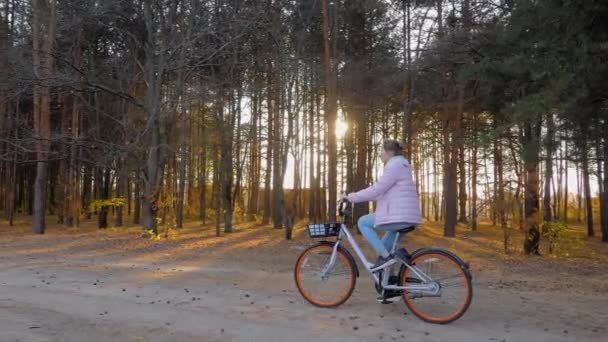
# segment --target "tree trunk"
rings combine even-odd
[[[264,201],[264,209],[262,221],[262,224],[266,225],[269,224],[272,211],[271,202],[271,180],[273,160],[274,123],[274,110],[272,107],[272,95],[270,90],[272,86],[271,68],[269,66],[267,85],[267,106],[268,110],[267,115],[267,135],[266,158],[265,172]]]
[[[473,231],[477,231],[478,220],[477,197],[477,190],[478,162],[477,158],[478,148],[478,144],[475,138],[471,159],[471,204],[470,202],[471,210],[471,228]],[[474,118],[477,120],[477,117]]]
[[[258,130],[258,119],[259,115],[258,106],[259,108],[258,102],[261,102],[258,77],[256,76],[256,80],[255,82],[256,86],[253,93],[252,100],[252,114],[249,140],[250,138],[250,151],[249,174],[248,172],[249,180],[248,184],[249,190],[249,198],[247,208],[247,220],[253,221],[258,211],[259,179],[258,165],[260,161],[259,155]]]
[[[332,11],[329,7],[329,0],[321,0],[321,5],[323,40],[323,47],[324,51],[323,60],[325,75],[326,94],[325,97],[325,116],[327,127],[326,133],[327,155],[327,192],[328,196],[327,211],[327,219],[335,222],[336,214],[337,186],[337,151],[336,134],[337,102],[337,74],[335,58],[337,40],[336,33],[337,27]]]
[[[290,149],[291,141],[293,137],[294,127],[294,114],[291,107],[292,97],[292,85],[287,85],[287,98],[286,105],[288,124],[286,140],[282,150],[280,163],[281,167],[280,181],[277,183],[280,190],[278,199],[279,203],[279,210],[281,214],[281,224],[285,229],[285,236],[287,240],[291,240],[292,236],[293,227],[295,219],[295,206],[297,202],[297,177],[294,178],[295,184],[291,202],[287,205],[283,187],[283,183],[287,168],[287,161]],[[296,147],[298,141],[296,137]]]
[[[242,128],[240,123],[242,115],[241,103],[242,95],[242,85],[239,85],[237,92],[237,97],[235,113],[237,117],[232,119],[232,124],[236,126],[235,132],[232,141],[236,138],[236,142],[232,143],[234,147],[235,154],[233,158],[234,159],[233,163],[236,163],[236,174],[234,180],[234,186],[232,198],[232,208],[233,212],[239,208],[243,211],[236,211],[244,213],[245,208],[244,203],[242,185],[243,170],[245,169],[245,163],[247,159],[247,146],[249,142],[247,139],[242,139]]]
[[[140,181],[137,176],[135,180],[134,193],[134,201],[133,220],[133,224],[140,224],[141,208],[141,188],[140,190],[141,181]]]
[[[282,80],[279,65],[274,65],[271,71],[273,74],[273,83],[270,89],[274,103],[273,108],[273,134],[273,139],[269,142],[272,146],[275,155],[272,161],[273,165],[272,187],[273,199],[272,204],[273,208],[272,213],[273,223],[273,227],[277,229],[282,227],[284,214],[283,211],[284,207],[283,198],[283,185],[284,165],[282,165],[283,157],[283,152],[284,146],[282,146],[283,134],[282,124],[283,120],[283,107],[281,99]],[[279,64],[279,57],[275,55],[275,63]]]
[[[553,114],[549,113],[546,117],[547,133],[545,139],[545,151],[546,155],[545,162],[545,181],[544,188],[543,205],[544,221],[548,222],[552,221],[551,200],[551,182],[553,175],[553,164],[554,142],[555,127],[553,118]]]
[[[459,202],[459,217],[458,222],[467,224],[468,222],[466,211],[467,196],[466,189],[466,181],[467,179],[465,163],[465,155],[464,146],[461,142],[458,152],[459,157],[458,159],[459,181],[459,188],[458,192]]]
[[[356,153],[357,153],[356,160],[356,172],[353,192],[366,188],[366,183],[367,177],[366,173],[367,169],[368,142],[367,125],[367,120],[360,120],[355,127],[356,131],[357,148]],[[357,222],[360,217],[369,213],[369,203],[358,203],[354,205],[353,219]]]
[[[449,237],[454,237],[457,220],[457,205],[458,199],[457,195],[458,191],[457,182],[457,154],[451,149],[452,144],[449,137],[450,128],[444,128],[444,149],[443,153],[444,165],[444,183],[443,192],[445,211],[444,232],[444,236]],[[443,125],[448,125],[448,122]]]
[[[602,199],[601,206],[602,236],[602,242],[608,242],[608,139],[604,135],[603,152],[603,166],[604,172],[602,192],[601,197]],[[608,119],[603,122],[605,127],[604,131],[608,131]]]
[[[79,148],[76,143],[79,141],[80,130],[81,104],[80,98],[73,96],[71,130],[73,140],[70,146],[70,157],[68,177],[70,184],[70,194],[68,198],[70,211],[69,218],[70,216],[69,224],[72,226],[79,227],[80,223],[80,216],[82,203],[80,196],[80,164],[78,160]],[[82,61],[82,51],[79,51],[76,64],[80,65]]]
[[[509,254],[510,236],[510,229],[507,224],[505,209],[505,197],[503,173],[503,155],[500,137],[497,137],[494,143],[494,153],[496,173],[497,192],[496,193],[496,215],[503,231],[503,246],[505,254]]]
[[[168,58],[177,56],[168,53],[167,45],[173,28],[176,9],[176,2],[166,8],[167,20],[159,20],[157,10],[151,2],[143,2],[143,14],[146,32],[146,43],[144,47],[145,60],[144,65],[144,75],[146,86],[143,108],[146,116],[146,126],[149,132],[147,136],[148,143],[146,160],[143,174],[144,184],[143,223],[144,229],[152,231],[154,234],[158,234],[157,220],[158,202],[160,194],[164,168],[167,156],[167,149],[172,132],[177,105],[166,111],[166,118],[161,121],[161,112],[162,88]],[[177,73],[174,98],[174,103],[178,103],[183,85],[183,69]]]
[[[564,188],[563,193],[564,191],[563,208],[563,218],[565,223],[568,223],[569,219],[568,215],[568,211],[569,205],[568,206],[569,197],[568,190],[569,192],[568,181],[569,177],[568,176],[569,172],[567,171],[569,170],[568,165],[568,157],[569,159],[568,152],[568,144],[566,141],[564,144],[564,162],[565,166],[564,183]]]
[[[110,198],[110,179],[111,177],[110,168],[101,169],[101,167],[98,171],[98,177],[99,181],[98,192],[100,200],[106,200]],[[106,204],[99,207],[98,212],[98,228],[102,229],[106,229],[108,226],[108,214],[109,208]]]
[[[541,123],[537,122],[531,123],[527,121],[524,125],[523,139],[522,143],[525,178],[525,203],[524,207],[525,215],[525,233],[524,250],[525,254],[539,254],[540,232],[538,223],[539,201],[539,148],[541,129]]]
[[[406,68],[406,74],[403,107],[404,116],[403,133],[403,137],[405,145],[405,153],[408,158],[412,157],[413,126],[412,128],[413,121],[412,114],[413,114],[414,92],[414,84],[412,67],[411,48],[411,26],[410,13],[411,1],[402,1],[402,10],[404,15],[403,20],[403,35],[404,61]]]
[[[581,216],[583,210],[582,209],[582,194],[581,187],[582,179],[580,175],[580,167],[579,162],[575,162],[576,169],[576,173],[577,191],[576,195],[577,209],[577,219],[576,221],[580,223],[582,221]]]
[[[199,219],[202,224],[206,224],[207,195],[207,165],[208,143],[206,128],[204,122],[202,126],[201,133],[203,138],[202,145],[202,149],[200,159],[200,165],[198,182],[199,188]]]
[[[116,181],[116,197],[126,199],[127,194],[126,189],[127,175],[128,173],[126,169],[126,162],[123,160],[117,160]],[[123,205],[121,205],[116,208],[116,220],[115,227],[123,227]]]
[[[176,228],[182,228],[184,220],[184,208],[186,177],[186,167],[189,162],[189,148],[187,142],[187,122],[185,118],[182,118],[179,137],[180,141],[179,153],[178,176],[178,185],[176,209]]]
[[[214,203],[215,209],[215,222],[216,236],[221,236],[221,214],[222,210],[221,189],[221,177],[222,179],[220,168],[220,155],[218,146],[214,143],[213,154],[213,170],[214,174],[213,179],[213,198],[212,203]]]
[[[440,158],[438,152],[437,141],[433,140],[433,187],[434,191],[433,196],[433,203],[434,221],[438,222],[440,219],[442,209],[441,208],[443,205],[439,198],[440,194],[438,188],[439,181],[438,178],[440,173],[439,170],[439,162]]]
[[[58,194],[57,209],[58,222],[66,226],[71,226],[73,222],[70,217],[70,201],[69,197],[71,192],[69,178],[68,174],[69,170],[69,148],[67,144],[62,144],[59,148],[61,158],[59,162],[55,192]],[[70,106],[68,102],[67,96],[64,94],[58,97],[59,105],[61,109],[60,128],[61,132],[61,136],[66,137],[69,135],[71,115],[69,110]]]
[[[160,193],[161,171],[160,140],[160,123],[159,118],[154,118],[152,128],[152,136],[146,164],[146,173],[144,177],[144,188],[143,217],[143,223],[144,229],[152,231],[154,234],[158,234],[157,220],[156,220],[158,209],[158,201]],[[159,113],[157,113],[152,116],[159,116]]]
[[[221,195],[223,200],[224,218],[224,233],[231,233],[233,230],[232,222],[233,216],[232,194],[233,172],[233,161],[232,142],[234,131],[234,119],[235,115],[233,105],[228,111],[228,118],[224,117],[223,112],[224,110],[222,105],[217,106],[220,108],[221,128],[220,136],[221,144],[221,174],[220,178],[221,190]]]
[[[461,114],[460,111],[461,103],[459,100],[459,108],[455,110],[456,116],[448,101],[451,99],[447,71],[447,67],[443,56],[441,56],[440,66],[441,74],[441,87],[444,97],[441,111],[442,119],[443,161],[443,198],[442,205],[445,211],[444,226],[444,236],[449,237],[455,236],[456,225],[458,217],[457,168],[458,155],[456,145],[459,138],[457,130],[458,128],[458,118]],[[445,35],[443,21],[443,0],[438,0],[436,3],[437,15],[438,37],[442,39]],[[458,94],[460,97],[460,89]]]
[[[586,133],[581,139],[581,147],[582,161],[581,163],[583,179],[583,186],[585,206],[586,219],[587,229],[587,236],[591,237],[595,236],[593,220],[592,201],[590,185],[590,176],[589,163],[588,148],[586,140],[585,141]]]
[[[53,71],[53,52],[55,43],[56,19],[56,0],[32,0],[32,39],[34,76],[41,82],[34,86],[33,95],[34,135],[36,139],[36,176],[34,184],[33,223],[33,232],[37,234],[44,234],[46,226],[47,174],[47,160],[50,148],[50,138],[51,124],[50,120],[51,110],[51,100],[49,80],[51,79]]]
[[[311,74],[311,90],[310,94],[309,121],[309,153],[309,184],[310,188],[309,197],[309,221],[314,222],[318,221],[317,206],[318,201],[317,194],[315,172],[315,131],[315,103],[318,96],[313,84],[314,78]]]
[[[90,203],[91,205],[92,186],[93,168],[88,164],[83,165],[84,170],[83,175],[83,183],[82,187],[83,187],[82,193],[81,200],[85,214],[86,219],[91,219]]]
[[[372,65],[369,43],[365,10],[359,1],[347,1],[345,5],[345,21],[347,41],[347,56],[345,60],[345,73],[352,78],[345,90],[348,94],[345,104],[348,115],[348,121],[351,127],[347,132],[347,140],[345,144],[345,150],[348,161],[346,169],[348,173],[346,189],[348,193],[364,189],[367,185],[368,131],[368,117],[372,115],[372,106],[371,99],[364,95],[368,92],[369,81],[362,77],[354,77],[358,74],[369,74]],[[356,223],[359,217],[369,212],[369,202],[355,204],[352,217]],[[407,48],[404,46],[404,62],[407,68]],[[405,101],[404,104],[403,110],[407,110]],[[404,141],[407,141],[407,137],[403,135]],[[405,95],[407,84],[403,90]],[[408,122],[406,116],[404,125]],[[404,96],[403,101],[407,100]]]
[[[23,180],[24,178],[23,176],[18,176],[17,159],[17,152],[15,148],[13,155],[13,159],[10,171],[11,176],[7,185],[10,187],[8,201],[9,199],[8,208],[8,215],[7,219],[9,223],[9,226],[13,226],[14,222],[14,218],[18,207],[20,203],[19,199],[17,195],[18,190],[21,189],[20,193],[23,193],[23,182],[18,182],[19,177]],[[20,116],[19,110],[17,107],[16,114],[16,118],[15,122],[19,122]],[[14,129],[14,137],[16,141],[19,136],[18,131],[20,130]],[[21,184],[21,187],[18,185]]]

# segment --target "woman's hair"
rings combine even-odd
[[[402,155],[403,149],[403,144],[397,140],[389,139],[383,141],[383,149],[388,152],[393,152],[394,155]]]

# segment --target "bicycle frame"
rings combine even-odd
[[[396,257],[383,269],[387,270],[399,262],[412,271],[424,283],[418,284],[409,284],[405,286],[388,285],[388,277],[382,277],[382,289],[399,290],[405,290],[409,292],[424,292],[428,295],[439,295],[440,288],[435,281],[425,274],[415,266],[406,261]],[[357,256],[376,284],[380,282],[378,275],[372,269],[373,264],[368,260],[345,223],[343,222],[336,242],[333,247],[333,251],[328,264],[321,273],[321,277],[325,278],[327,273],[334,267],[337,256],[337,250],[345,236]],[[398,232],[390,253],[394,253],[398,245],[399,237]]]

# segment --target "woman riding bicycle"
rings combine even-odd
[[[405,248],[396,248],[396,236],[411,230],[422,221],[417,194],[409,162],[402,155],[402,145],[393,139],[383,142],[384,173],[375,184],[363,190],[346,195],[344,199],[353,202],[377,201],[376,213],[362,216],[358,222],[360,230],[379,256],[375,266],[368,261],[346,223],[325,223],[308,225],[308,232],[311,238],[336,237],[336,241],[322,241],[304,250],[298,258],[294,271],[295,283],[302,296],[309,302],[317,306],[327,308],[339,306],[347,300],[353,292],[359,272],[358,264],[343,243],[349,242],[363,266],[373,277],[375,289],[382,303],[387,303],[389,298],[402,297],[405,303],[416,316],[427,322],[443,324],[455,321],[466,312],[472,300],[472,276],[467,263],[450,251],[434,247],[420,248],[409,254]],[[340,210],[342,221],[346,220],[345,207],[341,201]],[[385,231],[382,241],[374,230]]]
[[[396,236],[396,231],[407,226],[413,226],[421,223],[421,216],[417,191],[412,175],[411,166],[408,160],[402,156],[403,146],[398,140],[385,140],[383,144],[383,152],[380,157],[385,166],[383,174],[376,183],[365,189],[346,195],[345,199],[353,203],[376,201],[377,205],[376,212],[360,217],[358,221],[358,226],[363,235],[374,249],[378,256],[378,260],[372,269],[380,268],[389,262],[393,257],[389,252]],[[380,230],[385,232],[381,240],[374,230]]]

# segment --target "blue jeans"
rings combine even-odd
[[[375,214],[371,213],[360,217],[358,221],[358,226],[360,231],[379,256],[390,252],[395,241],[397,235],[396,231],[412,224],[406,223],[394,223],[382,225],[374,228]],[[375,230],[385,231],[385,232],[381,240]]]

